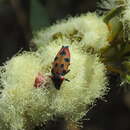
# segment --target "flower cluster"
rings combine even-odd
[[[79,16],[80,17],[69,18],[66,20],[64,20],[44,30],[39,31],[34,41],[36,42],[38,46],[44,46],[44,44],[49,44],[47,43],[55,40],[60,39],[64,37],[67,39],[71,40],[71,42],[76,42],[74,43],[79,45],[78,46],[87,49],[92,48],[98,51],[99,50],[107,46],[108,46],[108,39],[109,31],[107,26],[103,21],[103,17],[100,17],[98,16],[94,13],[90,13]]]
[[[106,70],[104,64],[102,64],[98,55],[99,54],[87,52],[87,49],[91,47],[96,50],[99,50],[107,45],[108,28],[101,18],[95,15],[96,14],[89,14],[74,18],[70,18],[68,21],[64,21],[60,23],[55,25],[44,31],[40,31],[36,37],[35,41],[39,47],[38,51],[29,53],[25,52],[22,54],[15,56],[10,60],[2,67],[0,69],[0,81],[3,88],[0,100],[0,130],[4,129],[17,130],[26,130],[30,126],[34,127],[43,123],[45,124],[48,120],[51,120],[55,117],[61,116],[68,120],[76,122],[82,118],[90,108],[90,105],[94,104],[96,98],[101,98],[105,94],[106,90],[107,81],[106,74]],[[72,70],[64,76],[71,81],[69,82],[64,81],[61,86],[60,90],[56,89],[50,77],[52,75],[51,73],[52,63],[57,53],[63,45],[68,46],[70,50],[71,56],[69,69]],[[102,31],[100,30],[102,27]]]

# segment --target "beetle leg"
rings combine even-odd
[[[70,70],[66,70],[68,71],[63,71],[62,76],[63,74],[63,76],[67,74]]]
[[[65,74],[66,74],[71,71],[69,70],[67,70]]]
[[[64,80],[70,82],[70,80],[65,78]]]

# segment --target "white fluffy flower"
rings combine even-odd
[[[51,107],[56,110],[55,111],[56,115],[64,116],[66,120],[70,120],[77,121],[83,117],[89,109],[89,105],[94,103],[95,99],[101,97],[105,94],[107,81],[105,74],[105,66],[101,63],[99,58],[97,55],[93,55],[88,53],[86,53],[80,48],[69,40],[64,38],[65,39],[60,39],[49,43],[45,45],[42,49],[39,49],[40,53],[40,55],[43,60],[42,65],[43,63],[43,71],[46,72],[50,72],[51,65],[51,61],[52,62],[57,53],[63,45],[65,46],[69,46],[70,51],[71,55],[70,68],[69,66],[70,72],[64,76],[68,79],[70,80],[70,82],[64,81],[59,92],[58,90],[57,92],[52,103],[53,103]],[[51,88],[54,87],[53,85]]]
[[[60,39],[63,37],[70,39],[72,41],[73,41],[83,48],[85,48],[87,51],[87,48],[92,48],[96,50],[98,50],[104,47],[108,46],[108,35],[109,33],[107,25],[104,23],[102,17],[97,16],[95,13],[87,13],[89,14],[82,15],[78,17],[70,18],[68,20],[64,20],[56,24],[45,30],[41,30],[40,33],[39,31],[35,39],[35,44],[36,42],[38,46],[43,46],[44,44],[48,44],[48,42],[55,40]]]
[[[21,130],[26,129],[27,126],[32,125],[35,121],[35,125],[40,122],[46,123],[44,122],[48,121],[51,117],[52,119],[52,111],[48,110],[50,105],[48,99],[49,95],[48,91],[40,89],[36,89],[34,86],[35,79],[39,72],[41,72],[41,67],[42,67],[41,63],[41,59],[40,59],[33,53],[25,53],[14,57],[9,61],[7,62],[5,66],[1,68],[0,77],[1,75],[0,83],[1,81],[3,88],[4,86],[0,100],[0,119],[1,121],[0,126],[0,130],[4,129],[4,130],[8,129],[15,130]]]
[[[101,63],[99,58],[97,55],[93,55],[85,52],[80,48],[76,45],[72,43],[70,44],[68,39],[64,40],[60,39],[47,44],[41,49],[37,52],[33,53],[24,53],[20,55],[14,57],[9,61],[7,62],[5,66],[1,68],[1,73],[0,71],[1,78],[1,82],[4,88],[2,92],[2,96],[0,99],[0,118],[1,122],[0,126],[0,130],[9,130],[7,129],[14,130],[26,130],[28,126],[34,126],[39,125],[53,118],[53,116],[61,116],[68,120],[77,121],[83,117],[89,109],[89,105],[94,103],[95,99],[101,97],[105,94],[107,81],[105,74],[105,66]],[[57,90],[49,77],[48,78],[47,87],[43,85],[41,88],[34,88],[35,79],[39,72],[45,75],[51,75],[51,64],[53,61],[55,56],[60,49],[62,45],[69,45],[71,56],[71,64],[69,68],[71,71],[64,77],[70,80],[70,82],[64,81],[61,86],[61,90]]]

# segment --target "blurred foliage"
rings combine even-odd
[[[37,0],[32,0],[31,3],[31,19],[30,17],[31,21],[31,25],[33,30],[35,30],[39,29],[43,27],[46,27],[50,24],[48,14],[47,16],[47,12],[44,6],[42,6],[38,0],[36,1]]]

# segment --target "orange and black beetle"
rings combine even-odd
[[[61,85],[64,80],[69,81],[69,80],[64,78],[64,75],[68,73],[70,70],[68,70],[68,68],[70,64],[70,54],[69,47],[67,46],[62,46],[62,47],[58,53],[57,54],[55,58],[54,57],[54,62],[52,63],[52,67],[51,71],[52,75],[51,78],[55,86],[55,88],[59,90]]]

